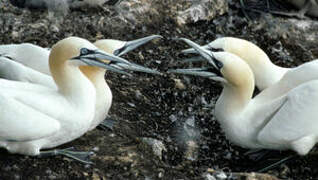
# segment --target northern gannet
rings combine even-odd
[[[52,148],[71,141],[83,135],[89,129],[95,113],[95,107],[96,91],[93,85],[85,75],[79,70],[79,66],[86,65],[97,66],[111,70],[122,71],[116,68],[121,64],[131,64],[126,60],[100,50],[87,40],[76,37],[70,37],[57,42],[52,48],[49,58],[49,64],[52,76],[58,88],[56,89],[35,84],[0,79],[0,102],[1,110],[0,143],[0,147],[7,149],[11,153],[17,153],[32,156],[54,154],[63,154],[68,153],[68,150],[40,151],[42,149]],[[76,159],[81,159],[70,151],[68,155]],[[112,63],[106,64],[99,59],[107,59]]]
[[[269,58],[263,50],[251,42],[246,40],[237,38],[229,37],[222,37],[224,38],[219,38],[206,45],[202,47],[209,50],[215,50],[219,49],[223,51],[229,52],[238,56],[242,59],[249,65],[253,72],[255,80],[256,85],[261,91],[276,84],[277,91],[274,95],[276,96],[282,94],[299,85],[300,84],[311,80],[318,79],[318,61],[316,60],[311,61],[294,68],[286,68],[280,67],[272,63]],[[192,49],[187,49],[182,51],[184,53],[193,53],[196,52]]]
[[[48,66],[48,56],[49,50],[43,48],[38,46],[27,43],[17,45],[16,44],[10,45],[4,45],[0,46],[0,53],[6,54],[0,58],[0,77],[12,80],[14,80],[35,83],[50,87],[56,89],[56,85],[50,75],[50,72]],[[95,117],[91,124],[90,130],[94,129],[98,125],[104,120],[111,106],[112,100],[112,93],[104,78],[105,72],[106,70],[102,68],[87,66],[81,66],[80,70],[86,75],[96,88],[96,94],[97,98],[96,103]],[[95,46],[104,51],[119,56],[123,55],[132,50],[156,38],[162,37],[158,35],[152,35],[150,36],[130,41],[123,41],[108,39],[99,40],[94,43]],[[159,74],[159,72],[134,64],[134,66],[127,66],[130,70]]]
[[[254,88],[254,80],[253,73],[248,64],[236,55],[226,52],[212,52],[203,48],[189,40],[182,38],[185,42],[191,46],[213,66],[210,68],[184,69],[169,70],[170,72],[203,76],[222,83],[223,87],[222,93],[216,102],[215,111],[216,118],[223,128],[228,139],[234,143],[245,148],[258,149],[262,148],[266,149],[285,150],[290,149],[295,151],[300,155],[306,155],[316,143],[318,139],[318,113],[317,109],[318,95],[318,80],[314,80],[304,83],[284,94],[276,98],[266,97],[258,98],[264,96],[262,92],[252,99]],[[269,87],[265,91],[276,91]]]

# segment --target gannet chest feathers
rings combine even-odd
[[[217,70],[219,70],[221,75],[214,74],[206,72],[197,73],[198,68],[193,74],[189,71],[177,69],[170,72],[198,75],[206,77],[223,83],[224,87],[221,95],[217,101],[215,108],[215,114],[216,118],[223,128],[228,139],[237,145],[248,148],[259,148],[283,150],[288,149],[294,150],[301,155],[307,154],[317,141],[318,131],[317,111],[318,93],[318,80],[309,81],[300,85],[279,97],[261,98],[263,91],[252,100],[252,93],[254,89],[253,73],[250,68],[242,59],[235,55],[227,52],[212,52],[205,49],[187,39],[182,39],[191,46]],[[275,93],[276,89],[270,87],[265,90]]]
[[[0,147],[6,148],[9,152],[30,155],[40,155],[40,149],[51,148],[66,143],[79,137],[85,133],[89,128],[94,117],[95,109],[95,89],[93,85],[79,69],[79,66],[88,64],[105,68],[110,68],[105,63],[99,60],[99,58],[124,63],[127,61],[113,55],[100,51],[92,44],[84,39],[74,37],[70,37],[60,41],[54,45],[50,53],[49,62],[52,75],[57,86],[57,90],[39,85],[21,82],[9,81],[12,89],[8,91],[4,80],[0,86],[1,125],[0,130]],[[28,86],[32,87],[33,91],[26,90]],[[37,87],[41,92],[36,91]],[[16,83],[17,88],[13,88]]]

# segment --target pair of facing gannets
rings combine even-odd
[[[315,77],[315,66],[314,61],[303,65],[293,69],[280,68],[272,64],[264,52],[256,46],[246,41],[233,38],[221,38],[202,48],[189,40],[183,39],[190,45],[206,60],[212,65],[212,68],[183,70],[181,69],[169,71],[172,72],[204,76],[222,82],[224,86],[223,92],[216,104],[216,117],[224,129],[228,138],[233,142],[241,146],[249,148],[282,149],[291,149],[302,155],[306,154],[316,142],[315,122],[314,118],[317,115],[314,108],[318,97],[314,93],[318,86]],[[36,143],[37,153],[27,153],[25,146],[29,147],[31,140],[14,142],[6,138],[8,144],[17,149],[16,151],[12,151],[9,146],[0,145],[7,148],[11,152],[16,152],[24,154],[35,155],[40,154],[39,149],[58,146],[60,144],[50,145],[43,145]],[[120,63],[117,58],[116,60],[111,60],[107,68],[111,70],[120,64],[129,68],[132,64],[120,58]],[[84,60],[87,64],[97,63],[91,59],[107,58],[98,53],[94,56],[87,56],[83,52],[79,59]],[[254,78],[253,71],[255,74],[255,79],[259,88],[266,89],[252,100],[252,95],[254,88]],[[29,87],[25,89],[39,92],[46,91],[47,87],[32,85],[37,88]],[[212,52],[204,48],[221,48],[227,52]],[[302,72],[310,73],[311,77],[303,77]],[[118,52],[126,48],[116,49],[115,54],[120,55]],[[55,78],[56,71],[52,71],[53,78]],[[205,70],[215,69],[216,73]],[[192,50],[187,50],[183,52],[195,52]],[[14,87],[18,87],[23,86],[14,84]],[[5,84],[9,87],[12,82]],[[12,123],[10,128],[15,128]],[[50,144],[50,139],[45,141]],[[121,68],[114,70],[117,71],[121,70]],[[139,70],[142,66],[137,66]],[[98,89],[95,84],[96,92]],[[86,52],[95,52],[90,50]],[[282,90],[276,87],[282,87]],[[59,90],[60,85],[57,83]],[[297,79],[289,79],[293,77]]]
[[[295,151],[301,155],[306,155],[316,143],[318,139],[318,114],[317,110],[318,94],[318,71],[317,60],[302,65],[298,67],[289,69],[285,68],[281,68],[272,64],[265,53],[255,45],[247,41],[234,38],[220,38],[207,45],[202,47],[187,39],[181,39],[194,48],[185,50],[184,53],[198,53],[213,66],[209,68],[182,69],[170,70],[170,72],[194,75],[206,77],[216,81],[220,81],[223,85],[223,90],[221,95],[217,101],[215,108],[215,115],[224,130],[226,135],[229,140],[238,145],[246,148],[259,149],[270,149],[283,150],[290,149]],[[254,89],[254,77],[260,89],[266,89],[254,98],[252,96]],[[226,52],[213,52],[208,49],[221,48]]]
[[[2,77],[15,81],[0,79],[2,88],[2,106],[7,106],[2,109],[2,125],[0,128],[0,146],[5,148],[12,153],[18,153],[28,155],[40,155],[63,154],[86,163],[84,155],[89,155],[86,152],[80,153],[67,150],[40,152],[40,149],[52,148],[78,138],[87,131],[93,129],[105,118],[111,105],[112,99],[112,94],[107,84],[104,79],[105,69],[126,74],[125,69],[150,73],[159,74],[157,71],[135,64],[116,56],[124,54],[153,39],[161,37],[157,35],[151,36],[132,41],[125,42],[116,40],[100,40],[94,43],[95,46],[87,41],[80,38],[72,37],[60,41],[52,48],[51,52],[40,47],[29,44],[15,45],[6,45],[0,46],[0,53],[7,53],[0,58],[0,69]],[[107,59],[110,63],[99,62],[99,59]],[[71,59],[71,57],[80,54],[80,57]],[[97,47],[105,51],[96,51]],[[78,63],[78,59],[86,63]],[[91,67],[86,65],[99,66],[97,67]],[[51,72],[47,71],[49,66]],[[71,113],[72,117],[68,117]],[[36,116],[35,120],[32,116]]]

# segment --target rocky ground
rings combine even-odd
[[[74,146],[77,150],[86,151],[92,150],[96,154],[92,157],[93,165],[85,165],[63,157],[40,158],[9,154],[3,149],[0,154],[0,179],[64,179],[68,178],[89,179],[277,179],[318,179],[318,156],[295,157],[289,161],[270,169],[263,169],[273,163],[294,154],[293,152],[275,152],[259,161],[254,161],[244,154],[249,150],[240,148],[228,142],[213,115],[214,104],[221,91],[221,85],[204,78],[172,75],[155,76],[136,72],[133,78],[113,73],[106,73],[105,78],[112,90],[114,98],[109,117],[115,122],[113,129],[95,129],[78,139],[59,148]],[[78,36],[93,41],[97,39],[110,38],[125,40],[130,40],[153,34],[161,34],[164,38],[132,52],[123,57],[129,60],[164,72],[170,68],[190,66],[177,61],[185,57],[178,53],[188,46],[172,39],[178,37],[186,37],[200,44],[205,44],[220,36],[233,36],[247,39],[259,45],[276,64],[287,67],[295,66],[318,57],[318,23],[316,19],[301,20],[262,14],[251,10],[266,9],[264,4],[253,1],[246,5],[247,9],[244,16],[240,3],[229,1],[229,5],[222,5],[217,13],[207,14],[208,18],[197,17],[184,20],[184,14],[178,18],[171,15],[173,10],[156,0],[152,7],[162,7],[150,13],[143,24],[141,17],[130,19],[122,15],[119,8],[107,6],[91,9],[79,9],[70,11],[67,15],[59,15],[43,10],[35,10],[19,9],[10,5],[7,0],[0,0],[0,44],[29,42],[50,48],[57,40],[70,36]],[[157,140],[165,146],[155,147],[156,155],[150,144]],[[126,5],[129,12],[141,12],[132,10],[134,5]],[[178,10],[177,0],[174,4]],[[170,5],[174,1],[166,1]],[[187,11],[181,8],[181,12]]]

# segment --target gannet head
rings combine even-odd
[[[205,49],[213,51],[224,51],[229,52],[238,56],[249,64],[252,68],[253,69],[257,70],[258,67],[264,65],[268,64],[272,64],[265,52],[253,43],[243,39],[231,37],[223,37],[215,40],[206,45],[202,46]],[[187,49],[182,51],[182,53],[197,53],[192,47],[191,49]]]
[[[88,41],[84,39],[77,37],[70,37],[59,41],[53,46],[50,54],[49,59],[50,68],[53,74],[55,74],[54,71],[59,71],[65,69],[64,67],[71,66],[80,66],[85,65],[96,66],[107,69],[113,71],[126,74],[121,68],[117,68],[115,64],[127,64],[127,65],[131,64],[126,60],[109,53],[100,50],[94,45]],[[107,59],[111,62],[108,64],[104,63],[101,59]]]
[[[241,89],[247,87],[253,90],[254,88],[254,78],[253,73],[247,63],[237,56],[231,53],[227,52],[214,52],[207,50],[195,43],[185,38],[180,39],[184,41],[191,46],[212,66],[207,68],[183,69],[170,70],[170,72],[195,75],[206,77],[214,80],[219,81],[227,85]]]

